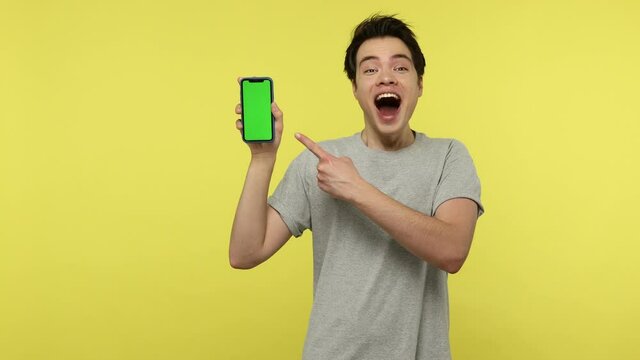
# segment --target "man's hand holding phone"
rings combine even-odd
[[[283,128],[283,114],[275,102],[273,102],[273,87],[271,78],[237,78],[241,88],[241,103],[236,105],[235,113],[242,117],[236,121],[236,127],[240,132],[244,141],[246,142],[250,149],[252,157],[271,157],[275,158],[281,139]]]

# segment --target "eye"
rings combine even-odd
[[[405,72],[410,70],[405,66],[400,65],[395,68],[396,71]]]
[[[376,72],[377,70],[374,68],[368,68],[363,71],[364,74],[372,74]]]

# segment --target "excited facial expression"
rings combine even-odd
[[[412,61],[411,53],[402,40],[394,37],[371,38],[362,43],[357,52],[356,57],[357,70],[353,90],[354,94],[363,110],[365,118],[365,129],[371,130],[381,137],[392,136],[397,136],[410,131],[408,123],[416,106],[418,98],[422,95],[422,79],[419,78]]]

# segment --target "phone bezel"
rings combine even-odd
[[[274,88],[273,79],[270,77],[246,77],[241,79],[240,84],[240,88],[241,106],[242,112],[241,121],[243,126],[242,133],[242,138],[244,142],[251,143],[267,143],[275,141],[275,125],[274,127],[275,119],[273,114],[271,111],[271,139],[267,139],[249,140],[245,138],[244,125],[245,125],[244,118],[244,97],[243,84],[245,81],[250,82],[261,82],[268,81],[270,90],[270,103],[274,103]]]

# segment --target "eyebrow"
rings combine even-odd
[[[379,60],[380,58],[376,56],[366,56],[362,59],[361,59],[358,65],[359,66],[364,62],[370,60]],[[408,56],[404,54],[396,54],[392,56],[391,55],[391,59],[403,58],[408,60],[412,62],[412,59]]]

